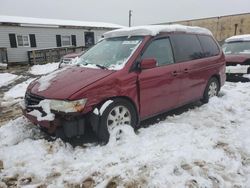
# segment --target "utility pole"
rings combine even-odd
[[[132,14],[132,10],[129,10],[129,27],[131,27],[131,20]]]

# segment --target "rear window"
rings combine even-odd
[[[200,35],[198,37],[201,43],[204,53],[204,57],[209,57],[218,55],[219,53],[220,52],[218,47],[216,43],[210,36]]]
[[[199,41],[196,35],[190,34],[174,34],[170,36],[173,42],[174,53],[176,61],[177,62],[189,61],[191,60],[198,59],[202,58],[203,54],[203,52]]]

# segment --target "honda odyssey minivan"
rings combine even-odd
[[[84,53],[79,59],[75,66],[71,66],[60,69],[33,82],[27,88],[23,110],[24,115],[35,124],[48,133],[64,138],[71,138],[84,135],[86,125],[90,125],[100,140],[106,143],[109,139],[110,131],[115,127],[121,125],[130,125],[134,128],[138,128],[140,121],[197,100],[207,103],[211,97],[216,96],[225,81],[225,59],[222,51],[209,30],[204,28],[173,25],[159,26],[155,25],[126,28],[111,31],[104,34],[104,39]]]

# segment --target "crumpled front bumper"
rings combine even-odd
[[[44,131],[50,134],[54,134],[57,128],[60,127],[60,119],[59,121],[56,117],[53,121],[42,120],[44,121],[38,121],[36,117],[32,115],[30,115],[28,111],[24,108],[22,108],[23,115],[28,119],[34,124],[38,126]]]
[[[53,121],[44,120],[40,121],[37,120],[37,117],[34,116],[28,113],[30,112],[24,107],[22,107],[22,111],[24,116],[29,119],[32,123],[36,125],[49,134],[53,135],[57,135],[57,130],[63,130],[64,137],[70,138],[83,135],[85,131],[85,126],[87,117],[86,115],[74,114],[59,113],[55,113],[55,117]]]

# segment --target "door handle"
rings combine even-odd
[[[189,71],[186,67],[184,70],[184,73],[189,73]]]
[[[172,74],[172,76],[177,76],[178,75],[177,71],[173,71]]]

